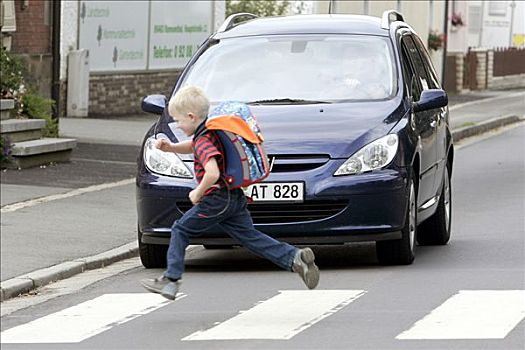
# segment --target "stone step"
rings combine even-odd
[[[12,109],[14,109],[14,100],[10,99],[1,99],[0,102],[0,119],[2,120],[6,120],[10,118],[10,114]]]
[[[14,143],[12,146],[11,155],[12,161],[6,164],[6,167],[11,168],[26,168],[48,164],[52,162],[66,162],[70,161],[71,153],[76,146],[76,139],[52,138],[44,138],[42,139],[34,140]]]
[[[41,139],[21,142],[13,143],[12,146],[12,156],[26,156],[45,153],[67,150],[70,150],[76,147],[76,139],[56,138],[43,138]]]
[[[9,119],[0,121],[0,132],[1,136],[5,138],[7,137],[12,143],[25,141],[38,139],[42,137],[42,129],[46,126],[46,121],[42,119]]]

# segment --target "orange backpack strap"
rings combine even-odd
[[[227,115],[223,116],[211,118],[206,121],[206,128],[210,130],[224,130],[229,131],[242,137],[248,141],[254,144],[260,144],[263,140],[257,135],[253,131],[242,118],[234,115]]]

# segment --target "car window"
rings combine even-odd
[[[402,65],[404,79],[406,88],[413,100],[415,101],[419,100],[422,91],[422,87],[419,79],[417,79],[417,73],[412,62],[410,58],[408,49],[403,41],[401,43]]]
[[[429,89],[427,74],[425,70],[425,66],[411,37],[409,36],[403,36],[402,42],[408,55],[413,68],[416,74],[416,79],[417,79],[422,90],[426,90]],[[413,94],[414,101],[419,101],[420,93],[416,95]]]
[[[425,64],[424,65],[427,75],[429,79],[428,81],[430,88],[435,89],[441,89],[438,79],[427,50],[425,48],[419,37],[412,37],[414,40],[417,49]]]
[[[396,73],[389,38],[384,37],[356,35],[318,35],[298,36],[281,35],[268,37],[233,38],[222,40],[204,52],[194,64],[183,78],[182,86],[197,85],[205,90],[213,103],[228,100],[236,100],[246,102],[290,99],[291,100],[339,101],[344,100],[378,100],[392,97],[397,89]]]

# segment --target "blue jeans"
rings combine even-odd
[[[206,231],[221,229],[226,232],[248,250],[261,257],[266,258],[285,270],[291,271],[294,257],[299,249],[287,243],[278,241],[255,229],[249,212],[246,207],[247,201],[242,189],[230,190],[223,188],[203,197],[201,202],[194,206],[172,225],[170,243],[167,255],[167,269],[163,275],[173,279],[180,279],[184,271],[184,263],[185,251],[191,237],[196,237]]]

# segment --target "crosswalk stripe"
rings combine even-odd
[[[398,335],[396,339],[402,340],[413,339],[503,339],[525,316],[525,290],[481,290],[471,291],[463,290],[450,298],[422,319],[418,321],[408,330]]]
[[[323,319],[335,313],[364,294],[364,290],[289,290],[284,291],[246,311],[242,311],[232,318],[210,329],[196,332],[182,339],[184,341],[207,340],[261,339],[289,339]]]
[[[153,311],[168,304],[168,300],[157,294],[147,293],[125,293],[121,294],[106,294],[96,298],[16,327],[3,331],[0,335],[1,343],[77,343],[107,330],[117,325],[122,324]],[[180,294],[178,300],[186,295]]]

